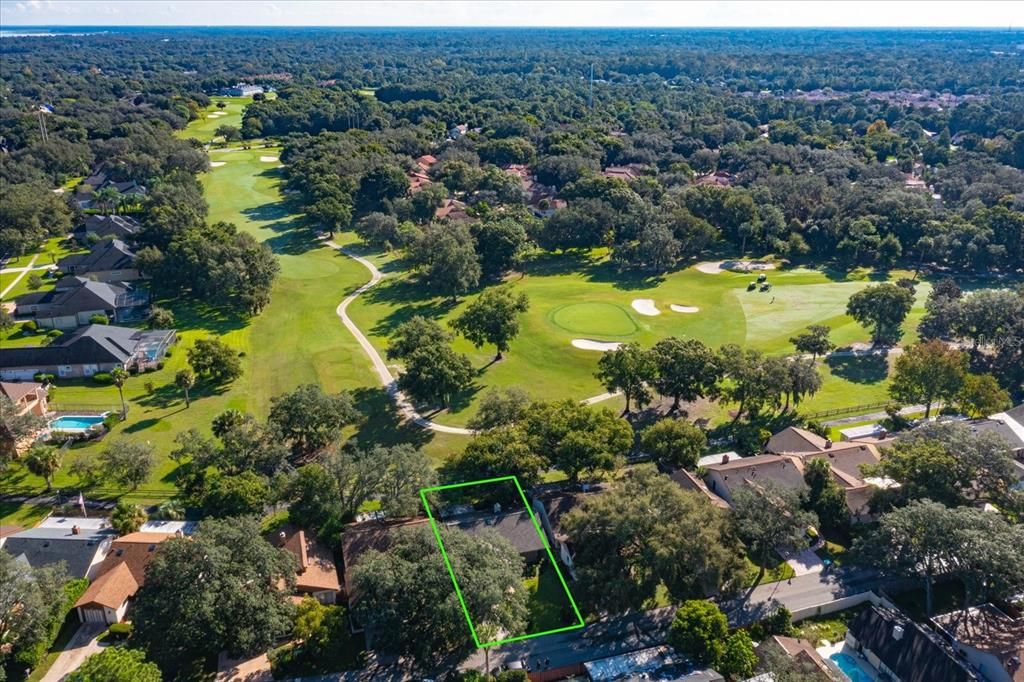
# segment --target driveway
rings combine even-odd
[[[40,682],[61,682],[66,676],[79,668],[89,656],[100,651],[105,647],[95,640],[108,627],[103,624],[83,624],[73,636],[44,677]]]

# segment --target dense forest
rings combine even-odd
[[[98,166],[119,178],[159,187],[206,168],[201,149],[173,137],[219,88],[239,80],[275,87],[279,96],[252,102],[245,113],[241,136],[284,138],[292,186],[300,191],[308,214],[335,228],[377,212],[425,225],[449,195],[464,201],[475,216],[529,201],[501,168],[521,163],[563,200],[529,236],[548,249],[610,245],[622,267],[662,271],[718,242],[747,251],[885,267],[926,262],[958,270],[1015,269],[1021,265],[1024,194],[1024,106],[1018,33],[998,31],[579,31],[345,30],[309,32],[214,29],[196,32],[137,30],[67,37],[7,39],[3,44],[0,181],[6,200],[0,212],[0,250],[24,250],[47,233],[63,231],[72,218],[48,190]],[[440,161],[427,172],[437,187],[409,199],[406,179],[416,156],[431,153]],[[603,177],[599,171],[610,166],[632,168],[630,177]],[[155,192],[150,204],[190,191],[184,187]],[[147,223],[167,221],[166,211],[149,210]]]

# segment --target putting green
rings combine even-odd
[[[639,331],[639,327],[625,308],[611,303],[594,302],[567,304],[554,309],[550,312],[548,317],[552,324],[570,333],[600,336],[623,337],[632,335]]]

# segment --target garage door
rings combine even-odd
[[[85,608],[81,608],[80,611],[83,617],[83,622],[92,623],[105,623],[105,615],[103,609]]]
[[[39,373],[40,370],[36,369],[2,369],[0,372],[0,379],[14,381],[32,381],[35,374]]]

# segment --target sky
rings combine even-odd
[[[334,2],[323,0],[1,0],[0,5],[0,27],[20,26],[96,25],[101,26],[211,26],[526,26],[581,27],[585,26],[716,27],[1011,27],[1024,27],[1024,3],[981,0],[925,2],[898,0],[883,2],[763,0],[715,1],[634,0],[630,1],[584,0],[394,0]]]

